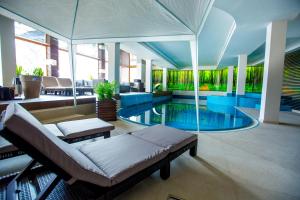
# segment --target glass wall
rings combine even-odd
[[[135,79],[141,79],[141,67],[139,62],[138,64],[137,58],[138,57],[133,54],[130,54],[130,67],[129,65],[130,69],[130,82],[134,82]]]
[[[43,69],[45,77],[51,75],[47,67],[50,48],[49,42],[46,42],[46,34],[30,27],[17,22],[15,22],[15,31],[16,57],[16,61],[17,65],[22,66],[24,70],[23,73],[32,74],[34,68],[39,67]],[[100,77],[105,77],[106,70],[104,65],[103,67],[100,66],[102,59],[100,55],[102,50],[98,44],[84,44],[80,45],[77,45],[76,68],[76,80],[88,80],[97,79]],[[71,78],[70,66],[69,61],[68,46],[66,42],[62,41],[58,41],[58,71],[59,77]],[[108,56],[101,56],[105,59]],[[106,65],[107,60],[103,61]],[[104,47],[105,55],[107,51],[106,51]]]
[[[141,66],[139,62],[138,64],[137,56],[133,54],[125,52],[126,51],[121,50],[121,57],[120,76],[120,82],[124,84],[129,84],[129,82],[133,83],[135,79],[141,79]]]
[[[101,58],[98,58],[98,45],[96,44],[83,44],[81,45],[77,45],[76,66],[76,79],[79,80],[90,80],[97,79],[103,75],[100,74],[105,74],[105,68],[103,69],[99,67],[99,62],[101,62]],[[64,77],[69,78],[71,77],[70,70],[69,57],[67,44],[63,41],[59,41],[59,71],[60,77]],[[107,60],[104,61],[107,62]]]
[[[29,27],[17,22],[15,22],[15,35],[16,57],[16,64],[23,67],[23,73],[30,74],[32,74],[34,68],[40,67],[42,68],[45,73],[46,71],[46,62],[47,48],[47,44],[45,43],[45,39],[46,35],[45,34],[30,27]]]
[[[67,43],[59,40],[58,44],[59,46],[58,54],[59,64],[59,76],[63,78],[71,78],[70,63]]]
[[[45,73],[46,71],[46,47],[43,45],[26,41],[16,38],[15,42],[16,48],[16,62],[18,66],[22,66],[24,70],[24,73],[28,74],[32,74],[34,68],[41,67]]]

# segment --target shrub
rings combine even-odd
[[[16,76],[19,77],[24,71],[23,67],[18,65],[16,67]]]
[[[109,100],[113,98],[111,97],[113,97],[116,86],[115,82],[110,83],[108,82],[99,82],[96,86],[94,90],[95,90],[95,92],[98,96],[98,100]]]
[[[44,74],[44,73],[42,69],[43,68],[38,67],[33,70],[33,75],[36,76],[42,77]]]

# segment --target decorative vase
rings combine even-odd
[[[39,98],[41,89],[41,77],[37,76],[27,75],[21,75],[20,77],[22,88],[25,98],[26,99]]]
[[[116,113],[117,109],[117,104],[116,100],[112,99],[108,99],[104,100],[96,101],[96,111],[97,117],[105,121],[116,121],[117,119]]]

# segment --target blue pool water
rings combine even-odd
[[[244,128],[253,125],[253,120],[245,114],[237,109],[231,106],[220,106],[216,105],[200,106],[199,111],[199,115],[200,117],[199,122],[197,125],[196,108],[195,104],[175,102],[171,101],[165,103],[156,105],[148,104],[144,104],[133,106],[126,108],[122,108],[119,112],[119,116],[123,119],[142,124],[147,125],[165,124],[165,125],[185,130],[196,131],[198,130],[203,131],[214,131],[236,129]],[[197,128],[199,123],[199,129]]]

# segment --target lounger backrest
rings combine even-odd
[[[59,85],[57,80],[56,77],[50,76],[43,76],[42,79],[42,84],[43,88],[56,87],[60,86]]]
[[[91,182],[103,186],[107,186],[111,183],[105,176],[104,172],[100,169],[78,150],[69,144],[59,139],[48,131],[38,120],[22,107],[18,104],[14,103],[10,103],[7,108],[5,115],[2,122],[6,128],[22,139],[27,142],[54,163],[70,175],[76,180],[77,179]],[[98,176],[95,178],[96,174]]]
[[[67,78],[57,78],[59,86],[62,87],[72,87],[72,83],[71,79]]]

